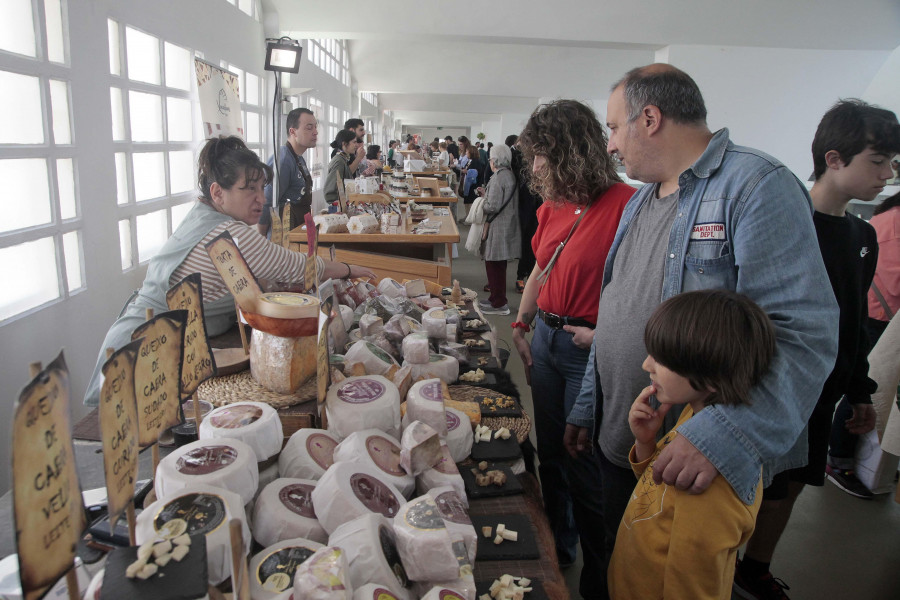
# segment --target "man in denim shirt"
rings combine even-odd
[[[634,399],[648,382],[640,368],[645,352],[642,334],[646,320],[660,302],[683,291],[722,288],[748,295],[767,312],[777,329],[777,353],[767,377],[753,389],[751,406],[710,406],[686,423],[658,459],[654,479],[699,494],[721,473],[743,501],[752,503],[762,467],[765,478],[806,461],[805,424],[836,358],[838,310],[817,244],[809,196],[804,187],[784,165],[761,152],[731,143],[727,128],[714,133],[706,126],[706,111],[700,91],[690,76],[671,66],[657,64],[632,70],[613,87],[607,112],[610,135],[608,151],[618,153],[630,178],[648,182],[627,204],[605,266],[597,326],[581,394],[569,416],[565,444],[571,453],[591,450],[589,439],[598,441],[602,471],[601,489],[608,551],[612,549],[618,525],[635,483],[627,458],[632,441],[626,417]],[[669,429],[677,415],[670,415]]]

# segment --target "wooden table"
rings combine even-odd
[[[416,234],[411,231],[415,224],[403,216],[399,234],[351,234],[347,233],[319,235],[318,255],[329,260],[331,245],[336,247],[335,260],[367,267],[373,270],[380,277],[391,277],[399,281],[406,279],[427,279],[445,286],[452,286],[452,245],[460,240],[459,231],[453,216],[434,216],[433,211],[428,211],[428,221],[441,221],[441,228],[438,234]],[[288,234],[292,249],[306,253],[306,237],[305,225],[293,230]]]
[[[407,202],[411,199],[420,204],[449,204],[458,202],[458,198],[456,195],[435,197],[433,196],[411,196],[407,193],[399,192],[387,192],[395,199],[402,204]]]

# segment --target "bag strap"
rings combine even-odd
[[[580,215],[574,223],[567,236],[562,242],[560,242],[546,267],[540,273],[537,278],[540,284],[543,286],[549,278],[549,275],[554,266],[556,261],[570,239],[573,235],[581,221],[587,213],[590,207],[590,204],[582,210]]]
[[[512,189],[512,193],[509,194],[509,196],[497,212],[492,214],[487,217],[486,222],[491,223],[504,209],[508,205],[516,191],[516,186],[514,185]]]
[[[888,320],[892,319],[894,314],[887,303],[886,300],[877,285],[873,280],[870,288],[874,293],[877,299],[888,317]]]

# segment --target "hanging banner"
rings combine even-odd
[[[238,76],[208,62],[195,58],[195,70],[197,78],[198,91],[204,134],[207,138],[217,137],[221,135],[235,135],[244,139],[244,132],[242,124]]]
[[[184,354],[181,375],[181,390],[182,398],[189,398],[202,383],[216,374],[216,366],[214,356],[210,347],[204,318],[201,275],[193,272],[167,291],[166,300],[169,310],[187,310],[187,320],[184,338]]]

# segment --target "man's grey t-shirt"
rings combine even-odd
[[[602,413],[599,434],[599,444],[606,458],[618,466],[629,469],[628,452],[635,441],[628,424],[629,409],[640,391],[650,383],[648,374],[640,368],[647,354],[644,342],[644,329],[649,318],[660,303],[666,256],[670,232],[677,208],[678,190],[671,195],[646,201],[632,221],[616,254],[610,281],[601,294],[594,342],[600,386],[603,394]]]

